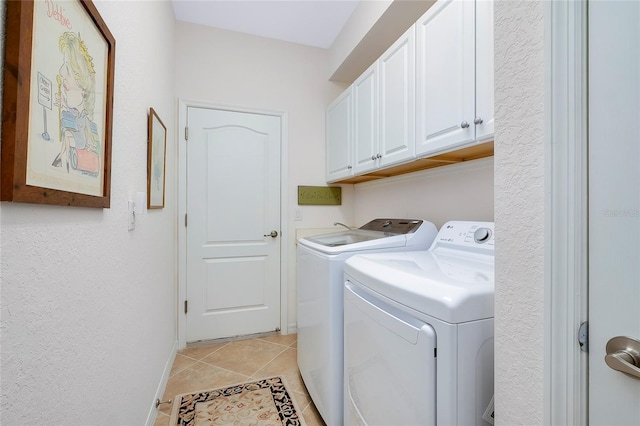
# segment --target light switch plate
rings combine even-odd
[[[140,216],[145,214],[146,213],[147,201],[147,196],[146,192],[136,192],[135,195],[135,211],[137,216],[140,217]]]

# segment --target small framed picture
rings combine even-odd
[[[147,205],[148,209],[159,209],[164,207],[165,199],[165,177],[166,155],[166,127],[153,108],[150,108],[148,120],[148,180],[147,185],[148,201]]]

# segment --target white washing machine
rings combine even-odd
[[[493,223],[451,221],[443,226],[429,250],[402,253],[364,254],[352,257],[345,262],[344,307],[344,425],[493,425],[492,410],[487,410],[493,398],[494,350],[494,248]]]
[[[345,231],[300,239],[297,248],[297,360],[302,377],[312,399],[327,425],[338,426],[343,424],[343,266],[346,259],[359,253],[425,250],[430,246],[437,233],[436,226],[429,221],[401,219],[375,219],[359,228]]]

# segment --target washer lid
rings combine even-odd
[[[428,249],[437,234],[437,230],[434,224],[428,221],[409,219],[375,219],[360,228],[317,236],[301,238],[298,243],[320,252],[332,255],[347,252],[362,251],[387,248],[402,247],[416,247]]]
[[[412,252],[384,253],[355,255],[347,260],[344,267],[346,279],[368,288],[410,308],[450,323],[459,323],[494,317],[494,267],[493,256],[473,255],[466,253],[435,253],[431,251],[416,251]]]
[[[362,231],[358,229],[353,229],[355,230],[343,231],[306,238],[307,241],[324,246],[331,247],[336,247],[376,240],[390,236],[382,232],[370,231]]]

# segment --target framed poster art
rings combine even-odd
[[[7,2],[3,98],[0,197],[3,201],[106,208],[110,207],[110,176],[113,96],[115,56],[115,40],[91,0],[25,0]]]
[[[147,186],[148,201],[147,206],[150,209],[158,209],[164,207],[165,197],[165,177],[166,155],[166,127],[153,108],[150,108],[148,120],[148,164],[147,169],[148,173]]]

